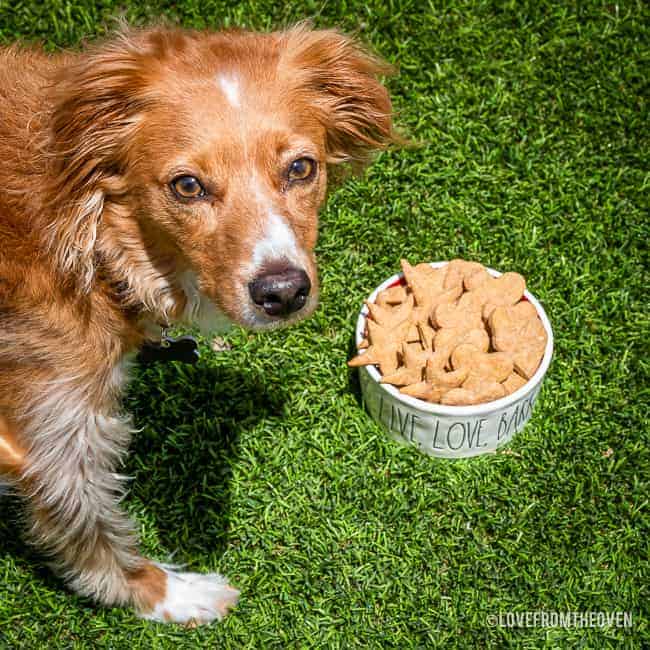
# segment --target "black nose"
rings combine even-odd
[[[272,272],[259,276],[249,283],[249,292],[254,303],[262,307],[267,314],[274,316],[283,316],[300,310],[305,304],[311,288],[311,283],[305,271],[291,267],[279,272]]]

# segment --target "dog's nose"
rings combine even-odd
[[[272,272],[259,276],[249,283],[249,292],[254,303],[262,307],[267,314],[274,316],[283,316],[300,310],[305,304],[311,288],[311,283],[305,271],[291,267],[279,272]]]

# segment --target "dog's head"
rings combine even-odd
[[[316,305],[318,281],[313,251],[317,237],[317,212],[325,196],[328,165],[349,160],[363,160],[371,150],[383,147],[393,139],[390,98],[376,77],[388,68],[344,35],[332,30],[314,31],[303,25],[287,31],[267,34],[240,32],[213,33],[163,29],[123,34],[87,54],[80,54],[60,75],[55,86],[52,140],[56,168],[52,193],[52,203],[59,206],[50,239],[60,268],[88,291],[100,270],[122,283],[130,301],[141,304],[158,318],[203,320],[208,303],[229,320],[256,329],[292,321],[312,312]]]

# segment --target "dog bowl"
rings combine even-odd
[[[359,375],[364,404],[373,419],[383,426],[392,438],[399,442],[416,447],[420,451],[429,455],[450,458],[470,457],[495,451],[499,447],[509,442],[516,433],[522,430],[531,417],[544,377],[551,361],[553,350],[553,333],[546,313],[536,298],[526,290],[523,297],[535,307],[547,334],[546,348],[539,367],[531,379],[523,386],[513,393],[495,401],[470,406],[450,406],[430,403],[403,394],[392,385],[380,383],[381,375],[375,367],[370,365],[359,367]],[[368,302],[374,302],[378,293],[389,287],[404,283],[403,274],[399,273],[386,280],[369,295]],[[365,323],[368,311],[364,303],[357,321],[355,337],[357,348],[364,337]],[[495,278],[502,274],[487,267],[488,272]],[[435,269],[444,266],[447,262],[430,263]]]

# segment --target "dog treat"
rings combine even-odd
[[[473,274],[480,273],[486,280],[491,277],[483,265],[477,262],[470,262],[460,259],[454,259],[446,267],[446,275],[444,283],[444,288],[449,289],[458,285],[463,286],[466,278],[470,278]]]
[[[382,375],[392,374],[399,366],[397,353],[411,324],[406,320],[397,326],[391,329],[384,328],[369,319],[367,323],[370,346],[362,353],[352,359],[347,363],[352,367],[373,364],[378,364]]]
[[[381,383],[386,383],[398,386],[402,386],[414,384],[422,380],[422,369],[410,368],[406,366],[402,366],[394,372],[382,377]]]
[[[416,325],[411,322],[406,338],[407,342],[411,343],[420,342],[421,338],[417,323]]]
[[[407,260],[400,260],[406,281],[414,296],[416,306],[412,319],[415,323],[420,322],[427,322],[430,318],[432,312],[438,304],[454,301],[462,294],[462,286],[445,289],[444,284],[446,273],[446,267],[435,269],[429,266],[429,271],[424,270],[423,266],[412,267]]]
[[[428,359],[425,371],[425,377],[426,381],[442,389],[449,389],[461,386],[467,378],[470,371],[470,367],[464,367],[451,371],[445,371],[444,366],[444,361],[437,362],[435,358],[436,352],[433,358]]]
[[[425,373],[426,380],[415,383],[404,387],[399,391],[407,395],[430,402],[439,402],[448,391],[461,385],[466,378],[469,371],[468,367],[450,372],[444,371],[445,359],[435,352],[428,358]]]
[[[451,357],[453,369],[458,370],[466,367],[469,371],[468,379],[494,381],[500,382],[505,380],[513,371],[513,362],[510,356],[503,352],[483,352],[472,345],[468,344],[463,344],[456,347],[453,352]]]
[[[414,302],[412,294],[407,297],[401,304],[393,308],[380,306],[366,301],[366,305],[373,320],[378,324],[385,328],[392,329],[410,317]]]
[[[416,383],[422,381],[423,372],[428,359],[433,353],[422,349],[418,350],[412,349],[408,343],[403,343],[402,348],[402,360],[404,365],[393,373],[382,377],[381,382],[401,386]]]
[[[425,322],[418,322],[417,328],[419,335],[419,339],[424,349],[431,350],[433,349],[434,339],[436,334],[436,330],[432,326]]]
[[[527,302],[523,302],[511,307],[496,307],[491,315],[488,322],[492,335],[492,344],[494,349],[508,353],[512,356],[516,371],[526,379],[530,379],[537,369],[544,354],[547,341],[547,335],[544,327],[537,315],[534,307]]]
[[[435,354],[431,349],[424,348],[418,349],[411,347],[407,344],[404,344],[402,351],[402,358],[404,366],[410,368],[416,368],[423,371],[427,363]]]
[[[526,286],[525,279],[520,274],[509,272],[497,278],[481,279],[481,273],[476,273],[465,280],[465,288],[469,290],[462,295],[458,302],[459,308],[471,309],[473,311],[477,309],[481,310],[483,317],[486,321],[495,307],[503,305],[508,306],[516,304],[523,296]],[[478,278],[475,283],[474,278]]]
[[[483,321],[480,308],[469,305],[462,306],[457,303],[447,303],[438,305],[433,312],[431,320],[437,328],[461,328],[465,330],[475,329],[483,327]]]
[[[446,405],[472,405],[492,401],[505,396],[505,390],[502,384],[495,382],[488,382],[481,384],[477,390],[471,390],[463,387],[450,390],[441,397],[440,403]]]
[[[407,296],[407,291],[405,286],[401,285],[396,285],[398,286],[391,287],[380,292],[377,296],[375,303],[380,306],[396,305],[399,304],[405,300]]]
[[[382,383],[396,385],[401,393],[426,401],[450,405],[473,405],[501,398],[521,388],[534,373],[543,358],[547,338],[545,329],[533,305],[524,299],[525,279],[517,273],[506,273],[496,279],[479,263],[456,259],[437,269],[425,263],[412,265],[406,260],[401,260],[405,284],[399,284],[379,292],[374,303],[367,303],[368,313],[364,338],[359,345],[360,354],[349,361],[350,366],[378,364]]]
[[[428,402],[439,403],[447,391],[446,389],[435,386],[426,381],[422,381],[415,384],[405,386],[399,390],[400,392],[406,395],[420,399]]]
[[[490,274],[484,266],[482,269],[474,273],[466,274],[463,279],[463,284],[465,291],[470,291],[476,289],[485,282],[494,278]]]
[[[445,328],[439,329],[436,333],[434,341],[434,347],[436,351],[446,351],[448,359],[456,347],[463,344],[470,344],[481,351],[487,352],[490,346],[490,338],[487,332],[483,327],[469,330],[459,327],[457,328]]]
[[[513,371],[509,376],[502,384],[504,386],[505,390],[508,395],[514,392],[526,384],[526,379],[525,379],[517,373]]]

